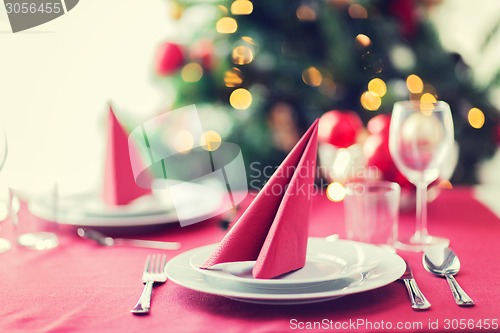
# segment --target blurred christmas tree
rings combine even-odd
[[[438,99],[446,101],[450,104],[454,117],[456,139],[460,146],[460,156],[454,182],[475,182],[474,168],[478,161],[491,155],[496,145],[493,134],[498,118],[498,112],[488,100],[488,91],[495,82],[483,87],[475,86],[467,67],[458,54],[450,54],[443,49],[425,13],[440,1],[420,0],[296,0],[256,1],[242,0],[206,2],[202,1],[178,0],[170,2],[171,15],[177,22],[177,38],[163,43],[158,51],[156,70],[160,82],[173,98],[168,107],[172,109],[191,104],[196,104],[215,139],[220,135],[223,139],[241,145],[246,162],[258,161],[263,165],[277,165],[296,142],[305,128],[316,118],[333,109],[354,110],[365,123],[378,114],[390,112],[395,101],[409,99],[432,101]]]

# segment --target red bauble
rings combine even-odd
[[[379,134],[385,136],[383,137],[388,137],[391,118],[391,115],[387,114],[380,114],[368,120],[367,126],[368,132],[371,134]]]
[[[175,72],[181,68],[184,62],[184,55],[182,47],[180,45],[168,42],[164,42],[159,48],[157,54],[156,70],[159,75],[169,75]]]
[[[382,135],[378,134],[367,136],[364,144],[363,149],[364,154],[367,159],[367,163],[369,167],[377,167],[381,171],[384,176],[388,175],[392,173],[395,167],[389,152],[388,139]]]
[[[350,146],[355,143],[356,143],[358,134],[362,131],[363,127],[362,121],[354,111],[347,111],[332,110],[323,114],[320,119],[318,134],[319,142],[328,143],[340,148],[345,148]]]

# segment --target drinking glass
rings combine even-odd
[[[48,250],[57,247],[59,244],[57,233],[58,225],[58,186],[56,184],[48,186],[50,188],[40,188],[27,190],[10,188],[11,208],[11,218],[16,230],[17,240],[17,245],[23,248],[34,250]],[[32,214],[25,214],[30,202],[42,201],[43,200],[50,212],[51,218],[47,219],[37,217]],[[25,208],[22,212],[21,207]]]
[[[4,130],[1,126],[0,129],[0,170],[2,169],[5,164],[7,156],[8,150],[6,135]],[[10,250],[11,246],[11,242],[7,239],[3,238],[0,237],[0,253],[6,252],[6,251]],[[2,222],[4,221],[0,221],[0,223]]]
[[[441,100],[434,103],[424,103],[413,101],[401,101],[394,104],[390,125],[389,144],[390,153],[398,169],[417,188],[416,195],[417,202],[416,217],[416,231],[410,239],[400,239],[397,246],[402,249],[413,251],[422,251],[427,245],[442,244],[449,244],[449,240],[429,235],[427,228],[427,188],[430,183],[437,179],[444,163],[449,155],[454,143],[454,130],[452,117],[449,105]]]

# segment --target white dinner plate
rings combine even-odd
[[[214,246],[210,245],[200,248],[198,252],[190,258],[190,264],[208,279],[231,282],[236,283],[254,288],[273,289],[302,288],[308,288],[337,279],[349,277],[354,274],[370,270],[378,264],[377,259],[370,262],[365,262],[361,265],[350,263],[336,255],[323,253],[322,249],[314,243],[309,246],[306,258],[306,262],[303,268],[272,279],[257,279],[253,277],[252,270],[256,261],[233,262],[218,264],[208,269],[202,269],[200,268],[214,251]]]
[[[398,279],[404,272],[406,267],[403,259],[388,249],[367,244],[344,240],[339,240],[331,242],[321,238],[310,238],[308,244],[308,252],[322,253],[328,256],[338,257],[346,262],[345,268],[371,266],[375,262],[379,263],[366,271],[358,272],[338,278],[333,278],[330,282],[313,285],[308,288],[287,288],[277,289],[255,288],[250,285],[224,279],[209,278],[191,264],[191,259],[210,248],[215,249],[217,244],[197,248],[183,253],[175,257],[167,264],[166,271],[170,280],[184,287],[206,293],[218,295],[245,302],[267,304],[298,304],[319,302],[333,299],[347,295],[375,289],[386,285]]]
[[[63,197],[59,198],[57,206],[54,205],[53,200],[50,196],[40,199],[29,200],[29,209],[35,215],[44,219],[52,221],[56,220],[61,224],[92,227],[122,227],[143,226],[178,222],[177,213],[171,202],[163,200],[164,198],[153,195],[145,196],[137,199],[129,205],[110,207],[101,202],[99,195],[85,194]],[[201,184],[190,183],[185,186],[185,193],[176,199],[177,204],[181,202],[189,207],[192,216],[184,217],[185,222],[191,219],[199,219],[211,217],[221,206],[224,194],[218,189]]]

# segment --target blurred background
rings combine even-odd
[[[384,126],[384,116],[367,129],[370,120],[381,115],[389,115],[396,100],[446,100],[452,108],[459,154],[452,183],[500,182],[497,172],[500,160],[495,154],[499,143],[500,75],[500,2],[495,0],[476,2],[461,0],[368,0],[208,1],[150,0],[145,3],[129,0],[86,0],[58,20],[12,35],[4,9],[0,8],[0,121],[7,133],[9,152],[6,165],[0,174],[0,183],[23,187],[56,180],[66,188],[78,191],[94,187],[102,181],[106,138],[107,106],[112,105],[120,121],[130,130],[156,115],[186,105],[197,104],[208,142],[231,141],[241,146],[246,165],[257,161],[261,167],[279,164],[314,119],[334,110],[333,116],[323,121],[323,142],[337,150],[359,145],[364,156],[363,162],[380,168],[384,178],[398,181],[385,148],[386,140],[375,125]],[[189,150],[194,138],[186,138],[178,149]],[[166,136],[158,133],[159,140]]]

